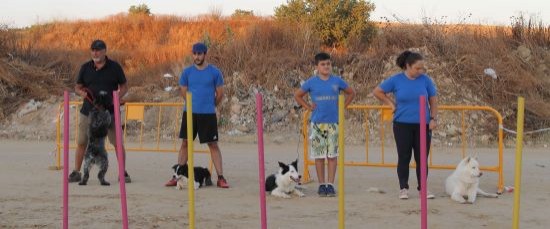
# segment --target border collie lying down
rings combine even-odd
[[[194,187],[195,190],[201,187],[208,186],[212,186],[213,184],[211,180],[211,174],[207,168],[201,167],[194,167],[194,180],[195,178]],[[177,164],[172,167],[174,171],[174,176],[177,181],[176,189],[180,190],[188,184],[188,164],[181,165]]]
[[[297,165],[298,161],[297,160],[289,164],[285,164],[279,161],[279,168],[278,173],[272,174],[266,178],[265,187],[267,192],[271,192],[271,195],[283,198],[291,198],[290,194],[295,194],[300,197],[305,196],[300,190],[296,189],[296,185],[300,183],[301,176],[298,172],[298,168]]]

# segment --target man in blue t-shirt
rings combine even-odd
[[[347,107],[351,103],[355,95],[354,91],[341,77],[332,75],[331,74],[332,69],[330,55],[322,52],[315,55],[315,62],[317,74],[306,81],[295,93],[295,100],[303,107],[313,112],[311,118],[310,153],[310,157],[315,160],[317,175],[319,183],[318,195],[323,196],[336,196],[336,192],[333,186],[336,172],[338,151],[338,96],[341,90],[346,94],[345,105]],[[325,159],[328,159],[328,183],[325,183]],[[303,97],[309,93],[311,100],[311,104],[305,101]]]
[[[216,107],[222,101],[223,95],[223,77],[221,71],[213,65],[206,62],[207,46],[202,43],[195,43],[192,48],[193,58],[194,64],[184,69],[180,77],[179,83],[182,96],[185,100],[187,91],[191,92],[192,98],[193,140],[198,135],[201,144],[207,144],[211,153],[211,157],[218,176],[217,186],[221,188],[230,188],[226,180],[223,175],[221,152],[217,143],[219,139],[218,133],[216,111]],[[186,107],[184,109],[179,137],[183,139],[179,153],[178,164],[182,166],[187,163],[188,155]],[[166,186],[176,186],[177,182],[174,177],[166,183]]]

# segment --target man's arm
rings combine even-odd
[[[216,88],[215,95],[215,105],[218,106],[222,100],[223,99],[224,93],[223,86],[219,86]]]
[[[180,92],[183,98],[183,99],[185,103],[186,97],[186,95],[188,88],[187,86],[180,86]]]
[[[128,89],[127,83],[122,83],[124,84],[119,84],[119,98],[123,98],[127,93]]]
[[[78,84],[78,82],[75,87],[75,92],[79,95],[84,98],[87,96],[87,92],[84,90],[84,86],[82,84]]]

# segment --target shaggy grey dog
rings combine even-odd
[[[105,146],[105,139],[112,124],[112,116],[106,108],[110,106],[111,102],[106,92],[102,91],[98,97],[93,100],[94,108],[89,112],[90,124],[88,134],[88,143],[85,154],[84,163],[84,172],[83,177],[79,184],[80,185],[86,185],[89,178],[89,173],[92,165],[96,164],[99,168],[98,178],[101,185],[110,185],[110,182],[105,181],[105,177],[108,167],[108,155]]]

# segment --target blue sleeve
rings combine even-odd
[[[224,84],[224,82],[222,74],[220,70],[216,69],[215,74],[215,86],[218,87],[223,86]]]
[[[437,96],[437,90],[435,84],[431,78],[427,76],[426,75],[427,80],[427,84],[426,86],[428,94],[428,98],[429,97]]]
[[[395,90],[395,77],[390,77],[382,82],[379,86],[382,90],[386,93],[394,92]]]
[[[340,90],[344,90],[348,88],[349,86],[343,79],[339,77],[338,80],[339,78],[339,84]]]
[[[182,72],[181,76],[180,74],[179,85],[182,86],[188,86],[188,74],[186,70],[184,69]]]
[[[306,80],[304,84],[301,86],[301,90],[303,90],[305,92],[310,92],[311,88],[311,79],[307,79],[309,80]]]

